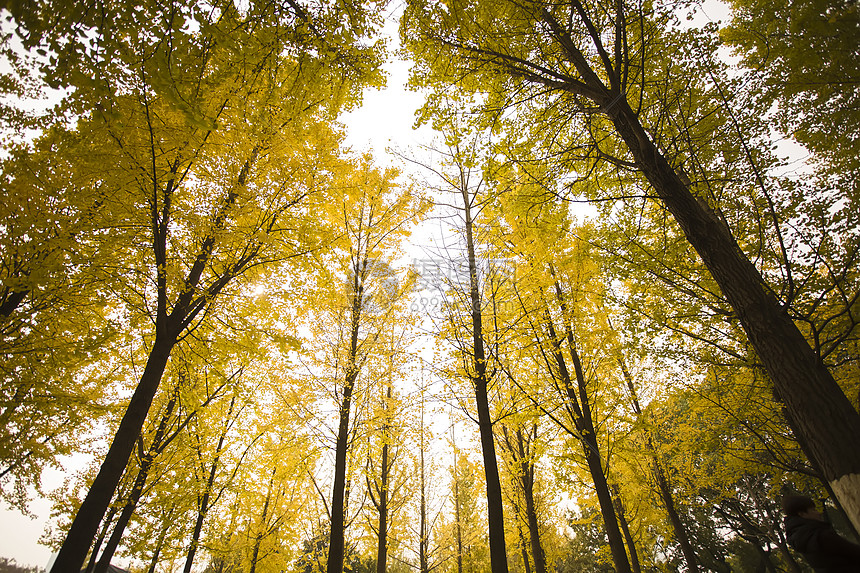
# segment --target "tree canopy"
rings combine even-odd
[[[856,540],[860,523],[860,308],[857,105],[857,6],[853,3],[732,1],[725,23],[691,24],[698,3],[513,0],[405,1],[256,0],[75,2],[34,0],[2,5],[0,274],[0,499],[25,513],[34,495],[52,499],[55,516],[42,541],[59,552],[51,573],[103,572],[118,557],[136,572],[295,573],[477,573],[808,570],[783,531],[780,498],[793,493],[814,498],[843,537]],[[412,61],[409,85],[425,97],[415,122],[434,128],[436,140],[392,155],[347,147],[342,113],[360,106],[364,92],[384,86],[384,62],[394,56]],[[47,492],[42,478],[48,467],[68,471],[65,485]],[[399,42],[384,35],[394,18],[399,22]],[[784,158],[780,142],[790,142],[801,156]]]

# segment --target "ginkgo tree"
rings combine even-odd
[[[396,169],[377,169],[367,154],[340,166],[335,188],[327,204],[320,206],[319,213],[330,231],[330,242],[325,251],[318,252],[312,291],[306,295],[307,319],[313,340],[305,350],[316,357],[317,365],[311,371],[311,376],[322,381],[335,400],[336,412],[334,464],[330,500],[327,506],[330,516],[330,534],[327,563],[328,573],[339,573],[344,567],[346,519],[348,504],[348,479],[357,431],[355,407],[368,401],[367,393],[374,385],[364,379],[372,372],[385,372],[379,364],[372,370],[368,370],[369,361],[388,361],[386,354],[394,350],[385,344],[384,334],[393,328],[393,324],[402,321],[405,308],[405,295],[411,287],[411,279],[395,270],[395,261],[404,240],[429,204],[410,187],[398,185]]]

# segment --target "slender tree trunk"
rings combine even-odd
[[[171,518],[175,510],[175,505],[171,505],[166,516],[156,544],[156,547],[151,558],[147,573],[154,573],[157,564],[169,529],[172,524]]]
[[[390,418],[389,406],[392,395],[392,389],[390,379],[387,387],[384,411],[385,421],[383,427],[383,442],[382,455],[379,497],[378,516],[378,536],[377,559],[376,573],[385,573],[387,568],[387,551],[388,513],[389,509],[388,504],[390,475],[389,458]]]
[[[421,418],[420,437],[420,450],[419,454],[420,472],[419,543],[419,573],[429,573],[428,554],[427,508],[426,499],[426,479],[425,468],[424,417],[423,384],[422,386]]]
[[[655,458],[653,466],[653,471],[661,498],[677,541],[685,558],[689,573],[697,573],[699,570],[696,555],[686,530],[676,509],[674,498],[672,494],[671,487],[663,470]]]
[[[468,192],[464,184],[461,190],[464,203],[465,228],[470,279],[470,293],[473,351],[473,364],[474,372],[472,379],[475,395],[480,437],[486,480],[489,539],[491,568],[492,573],[504,573],[508,571],[504,528],[503,499],[494,441],[492,420],[489,405],[487,364],[484,346],[481,301],[478,281],[476,255],[473,234],[473,223]]]
[[[363,282],[359,273],[359,269],[355,269],[354,286],[351,314],[350,348],[339,418],[335,457],[335,469],[331,507],[331,523],[329,549],[327,564],[327,573],[342,573],[344,560],[345,524],[345,505],[347,462],[349,443],[349,433],[350,413],[353,390],[359,374],[359,368],[357,363],[359,331],[363,298]],[[367,263],[366,258],[361,265],[366,267]]]
[[[628,521],[627,521],[622,500],[621,501],[620,493],[617,488],[612,488],[613,498],[614,504],[620,527],[624,536],[626,543],[633,573],[641,573],[641,569],[635,542],[631,534]]]
[[[523,561],[524,573],[531,573],[531,566],[529,557],[528,544],[526,541],[524,533],[523,534],[522,524],[518,521],[516,526],[520,543],[521,551],[521,557]]]
[[[461,510],[459,487],[458,457],[455,449],[455,469],[454,484],[455,516],[455,538],[457,550],[456,553],[457,573],[463,573],[463,550],[462,533]]]
[[[682,522],[676,508],[669,481],[659,461],[656,450],[650,433],[646,431],[646,447],[651,458],[653,473],[660,497],[666,510],[673,532],[684,556],[687,567],[689,573],[698,573],[698,565],[696,556],[685,527]],[[641,421],[643,416],[638,397],[636,385],[622,355],[619,354],[618,362],[630,394],[632,406],[637,419]]]
[[[524,492],[525,509],[529,533],[531,550],[535,567],[535,573],[547,573],[545,554],[540,539],[539,525],[534,497],[534,485],[535,467],[533,461],[525,454],[529,454],[525,448],[525,441],[521,430],[518,430],[517,434],[520,450],[523,493]],[[536,432],[536,425],[534,431]]]
[[[112,558],[122,538],[124,531],[130,520],[142,495],[148,477],[148,473],[160,449],[177,400],[177,395],[173,394],[168,402],[162,415],[149,449],[140,461],[140,467],[128,497],[102,555],[95,568],[95,573],[106,573]]]
[[[175,336],[157,336],[140,381],[131,399],[103,463],[75,517],[50,573],[79,573],[85,558],[128,462],[138,436],[142,428],[166,367],[170,352],[175,343]]]
[[[230,420],[236,399],[234,395],[231,401],[225,421],[224,428],[219,438],[215,455],[211,466],[203,495],[201,499],[196,520],[184,566],[183,573],[190,573],[198,546],[203,524],[209,509],[209,503],[211,496],[221,452],[230,426]]]
[[[598,443],[592,420],[586,382],[572,333],[568,326],[566,332],[569,352],[573,363],[578,391],[574,388],[570,373],[560,347],[560,340],[552,323],[552,318],[547,309],[546,314],[547,327],[552,343],[552,352],[564,390],[570,414],[577,431],[596,492],[613,560],[617,573],[632,573],[625,548],[624,540],[615,514],[615,510],[602,462]],[[565,316],[567,311],[559,288],[556,284],[556,290]]]
[[[97,555],[104,540],[107,534],[107,532],[117,511],[117,507],[112,504],[104,520],[104,524],[94,545],[86,568],[85,573],[92,573],[95,567],[97,560]]]
[[[523,502],[525,506],[522,510],[529,534],[529,542],[522,547],[524,551],[530,550],[534,564],[535,573],[546,573],[546,566],[545,555],[540,539],[539,524],[534,496],[535,467],[532,459],[531,446],[522,429],[517,427],[515,434],[515,441],[511,440],[507,427],[503,426],[504,443],[512,458],[512,465],[516,470],[516,480],[518,489],[522,494]],[[529,439],[536,439],[537,433],[537,425],[533,424]],[[521,509],[515,501],[515,512],[519,518],[521,514]],[[522,531],[518,524],[518,530],[521,537],[521,542],[525,543]]]
[[[269,504],[270,505],[275,473],[277,468],[273,468],[272,475],[269,483],[260,521],[260,529],[255,537],[252,553],[251,563],[249,573],[255,573],[257,564],[259,557],[259,552],[262,541],[266,534],[268,515]]]

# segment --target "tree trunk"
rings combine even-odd
[[[149,471],[160,449],[177,400],[177,395],[173,394],[168,402],[162,415],[148,451],[140,460],[140,467],[128,497],[102,555],[95,568],[94,573],[106,573],[112,558],[121,540],[125,530],[143,493]]]
[[[632,573],[628,559],[622,534],[619,527],[612,498],[602,464],[599,447],[592,420],[585,378],[570,327],[566,324],[566,337],[575,372],[577,389],[574,388],[570,373],[560,347],[560,340],[556,333],[548,308],[546,314],[546,323],[552,346],[552,356],[555,361],[564,391],[568,409],[578,435],[594,485],[609,544],[612,557],[617,573]],[[568,314],[560,287],[556,283],[556,292],[563,311],[563,316]]]
[[[175,510],[175,505],[171,505],[166,516],[165,517],[163,526],[161,531],[147,571],[147,573],[154,573],[157,564],[169,529],[172,524],[171,518]]]
[[[535,573],[546,573],[546,565],[545,554],[540,541],[539,524],[534,496],[535,467],[532,458],[530,440],[536,439],[538,425],[534,424],[528,441],[521,427],[517,428],[515,434],[516,441],[512,443],[507,427],[503,426],[504,443],[512,457],[512,466],[517,469],[516,481],[523,498],[524,508],[524,515],[529,535],[529,540],[526,544],[521,528],[517,526],[524,552],[530,549],[534,566]],[[515,512],[519,518],[521,514],[517,503],[514,502]],[[529,573],[530,565],[526,564],[527,573]]]
[[[352,395],[359,372],[357,361],[359,332],[363,297],[363,283],[356,268],[352,305],[349,359],[345,379],[342,402],[340,406],[338,431],[335,456],[335,469],[331,507],[331,521],[329,551],[327,562],[327,573],[342,573],[344,560],[345,526],[345,503],[347,460],[349,445],[349,426]],[[362,264],[366,267],[367,262],[365,259]]]
[[[633,573],[641,573],[641,569],[635,542],[631,534],[628,521],[627,521],[622,500],[619,492],[617,488],[612,488],[613,498],[614,504],[620,527],[624,536],[626,543]]]
[[[276,468],[273,468],[272,475],[269,483],[260,521],[260,530],[255,537],[252,553],[251,565],[250,568],[249,573],[255,573],[257,564],[259,557],[259,552],[262,541],[266,534],[269,504],[270,504]]]
[[[698,573],[699,569],[696,556],[685,527],[682,522],[676,508],[669,481],[659,461],[655,447],[650,432],[646,432],[646,446],[651,457],[653,473],[660,497],[666,510],[676,540],[680,547],[688,569],[688,573]],[[623,356],[619,353],[618,362],[630,394],[632,406],[637,419],[641,421],[643,415],[638,398],[638,394],[635,382],[627,366]]]
[[[101,531],[93,546],[92,551],[85,570],[85,573],[92,573],[95,567],[99,550],[107,534],[107,532],[116,513],[117,507],[112,505],[105,518],[103,526]]]
[[[420,470],[420,486],[419,529],[419,573],[429,573],[428,552],[428,546],[427,515],[425,462],[424,421],[423,370],[422,373],[422,382],[420,430],[420,450],[419,454]]]
[[[464,213],[470,280],[470,295],[473,345],[473,364],[474,372],[472,379],[475,395],[480,437],[486,481],[489,540],[491,568],[492,573],[508,573],[504,527],[503,500],[493,434],[492,420],[489,406],[487,365],[483,337],[481,300],[478,281],[475,249],[473,235],[473,223],[468,192],[465,188],[461,190],[464,202]]]
[[[545,555],[540,540],[539,524],[537,516],[536,505],[534,499],[534,479],[535,467],[531,460],[521,456],[521,470],[523,473],[523,486],[526,516],[528,525],[531,551],[535,567],[535,573],[547,573]],[[524,457],[524,442],[522,431],[518,430],[518,438],[520,446],[520,454]]]
[[[236,399],[234,395],[231,401],[225,421],[224,429],[220,437],[218,442],[215,456],[213,460],[200,504],[185,563],[183,573],[190,573],[198,546],[203,524],[209,509],[209,503],[214,483],[221,452],[230,426],[230,420]]]
[[[611,88],[607,87],[565,30],[547,9],[543,9],[541,17],[581,78],[581,85],[559,88],[593,100],[609,118],[628,149],[635,163],[679,225],[690,244],[701,258],[733,310],[774,385],[778,397],[785,405],[790,419],[812,454],[855,527],[860,531],[860,449],[856,448],[855,441],[860,432],[860,416],[770,289],[760,273],[739,247],[730,230],[704,201],[697,198],[654,143],[618,86],[619,71],[606,61]],[[601,43],[598,32],[591,29],[592,42]],[[627,65],[616,61],[615,67]]]
[[[759,272],[740,249],[730,231],[708,206],[694,196],[652,141],[625,100],[621,99],[609,108],[608,112],[619,134],[627,145],[636,163],[676,220],[690,243],[702,259],[733,309],[773,383],[779,399],[785,404],[788,416],[804,441],[809,445],[812,454],[855,527],[860,529],[860,450],[854,444],[860,433],[860,416],[770,290]]]
[[[454,480],[455,520],[455,538],[457,550],[456,553],[457,573],[463,573],[463,554],[462,531],[461,514],[459,488],[459,481],[458,458],[455,449],[454,466],[455,473]]]
[[[175,343],[175,336],[157,336],[140,381],[131,399],[103,463],[75,517],[50,573],[79,573],[94,538],[124,471],[144,423],[166,367],[170,352]]]

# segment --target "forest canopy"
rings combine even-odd
[[[24,513],[34,497],[50,497],[55,513],[42,541],[58,553],[50,573],[104,573],[118,557],[136,573],[407,573],[494,573],[811,570],[786,538],[779,501],[789,494],[813,498],[842,537],[857,541],[860,528],[860,166],[857,134],[860,24],[857,2],[731,0],[724,21],[701,24],[699,2],[508,0],[134,0],[25,0],[1,5],[0,96],[0,500]],[[434,141],[388,154],[348,146],[343,116],[386,83],[385,62],[410,61],[409,86],[423,97],[414,125],[432,127]],[[53,467],[68,474],[61,488],[44,488],[44,473]]]

